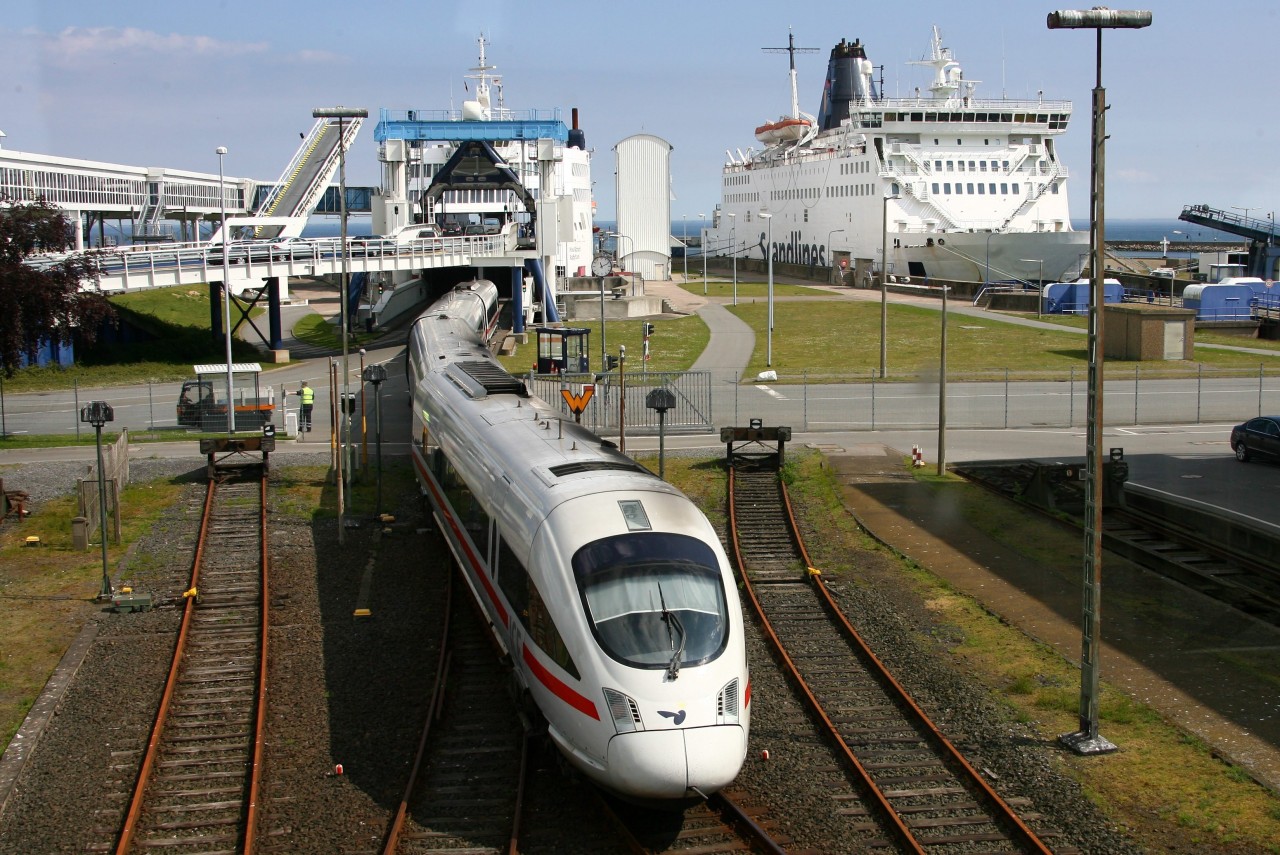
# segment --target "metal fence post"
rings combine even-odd
[[[1135,397],[1134,404],[1134,425],[1138,425],[1139,421],[1138,407],[1140,390],[1139,389],[1139,366],[1135,364],[1134,369],[1134,393]]]
[[[808,430],[808,392],[807,369],[802,372],[803,394],[803,415],[802,420],[806,433]]]
[[[1198,364],[1197,381],[1196,417],[1196,422],[1198,425],[1201,421],[1201,396],[1203,364]]]
[[[1004,385],[1004,429],[1008,429],[1009,421],[1009,370],[1006,366],[1005,372]]]
[[[1258,416],[1262,415],[1263,382],[1264,364],[1260,362],[1259,367],[1258,399]]]
[[[1069,391],[1069,409],[1068,428],[1072,427],[1074,422],[1074,365],[1070,368]]]
[[[73,389],[74,403],[72,412],[75,426],[75,431],[76,441],[79,442],[80,438],[80,420],[74,415],[80,412],[78,393],[78,378],[73,380]]]
[[[734,419],[733,424],[736,425],[740,424],[739,417],[739,392],[741,384],[741,372],[734,371]]]
[[[147,384],[149,408],[149,430],[155,430],[154,411],[152,389],[152,381],[149,380]]]
[[[872,432],[876,430],[876,384],[874,376],[870,379],[871,399],[871,416],[870,423]]]

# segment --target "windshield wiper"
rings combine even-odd
[[[679,633],[679,644],[672,657],[667,668],[667,677],[673,681],[678,678],[681,662],[685,648],[685,632],[678,616],[667,608],[660,583],[657,586],[659,591],[663,622],[667,624],[669,636],[674,644],[673,626],[675,631]]]

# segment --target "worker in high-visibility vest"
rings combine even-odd
[[[298,394],[301,402],[301,422],[298,429],[302,431],[310,432],[312,428],[312,412],[314,404],[315,392],[306,381],[302,381]]]

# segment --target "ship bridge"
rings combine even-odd
[[[1249,242],[1247,275],[1272,280],[1280,278],[1280,237],[1276,234],[1274,219],[1263,220],[1212,208],[1208,204],[1185,205],[1178,219],[1245,238]]]

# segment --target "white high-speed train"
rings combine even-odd
[[[512,662],[519,691],[537,706],[553,742],[574,767],[607,790],[639,802],[680,802],[711,794],[730,783],[740,771],[747,747],[751,693],[740,604],[730,566],[714,529],[689,498],[529,392],[493,359],[484,341],[495,319],[497,288],[481,279],[457,286],[416,319],[410,333],[408,367],[414,417],[412,452],[417,475],[470,586]]]

